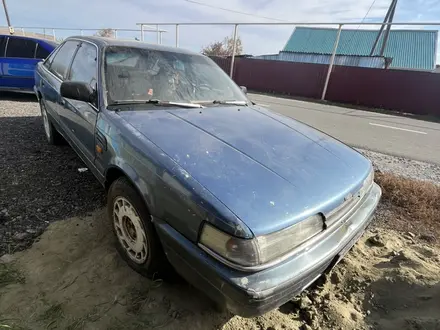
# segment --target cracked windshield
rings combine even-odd
[[[106,84],[107,98],[108,105],[141,101],[158,100],[165,102],[179,102],[204,104],[216,102],[247,102],[246,98],[238,86],[210,59],[199,55],[126,47],[110,47],[106,47],[104,68]]]

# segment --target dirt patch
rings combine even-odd
[[[380,229],[374,229],[366,234],[334,271],[318,281],[316,285],[280,308],[257,318],[245,319],[226,312],[218,313],[207,298],[188,284],[170,284],[145,279],[133,272],[115,252],[112,234],[103,211],[99,211],[90,216],[52,223],[31,249],[8,256],[4,256],[0,265],[0,325],[8,325],[15,329],[153,329],[157,328],[174,329],[296,329],[300,328],[349,329],[437,329],[440,325],[440,250],[425,244],[412,243],[395,231]]]
[[[389,216],[380,217],[382,220],[381,225],[388,228],[397,229],[402,232],[409,232],[410,239],[416,236],[432,243],[437,241],[440,234],[440,185],[435,184],[427,181],[421,181],[394,175],[390,173],[376,173],[376,180],[382,189],[382,210],[387,209]]]

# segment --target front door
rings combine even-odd
[[[98,106],[97,101],[86,102],[65,98],[61,100],[61,107],[59,113],[61,122],[69,131],[74,142],[86,159],[93,163],[95,158],[95,127],[98,111]],[[98,69],[97,62],[97,47],[93,44],[86,42],[81,42],[72,62],[71,67],[66,80],[80,82],[84,82],[90,85],[95,92],[97,87],[97,73]]]

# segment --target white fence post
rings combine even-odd
[[[230,77],[233,78],[233,74],[235,59],[236,48],[237,38],[237,34],[238,24],[235,24],[234,28],[233,43],[233,51],[231,61],[230,73]]]
[[[337,34],[336,40],[335,40],[333,52],[331,57],[329,66],[325,82],[322,95],[321,100],[325,100],[327,90],[329,81],[334,64],[336,54],[339,43],[342,27],[344,25],[340,24],[339,27]]]

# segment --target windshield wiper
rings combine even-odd
[[[246,106],[249,104],[245,101],[233,100],[215,100],[211,103],[216,104],[224,104],[237,105]]]
[[[203,108],[203,106],[199,104],[189,103],[179,102],[163,101],[156,99],[151,99],[149,100],[116,100],[109,104],[110,106],[121,105],[143,104],[152,104],[160,106],[175,106],[185,108]]]
[[[180,102],[163,101],[155,99],[151,99],[146,102],[147,103],[155,104],[161,106],[166,106],[168,105],[181,107],[186,108],[203,108],[203,106],[199,104],[190,103]]]

